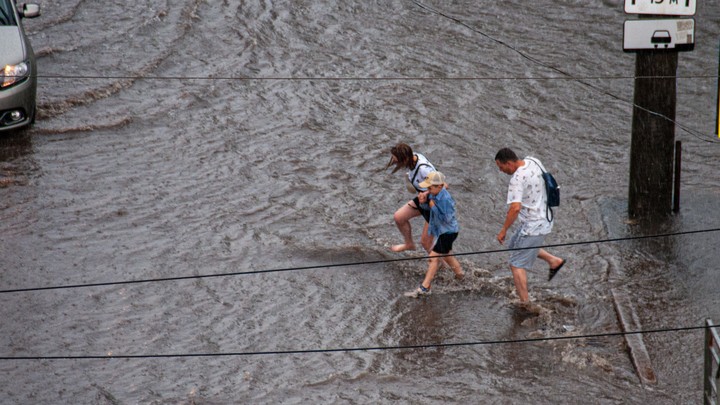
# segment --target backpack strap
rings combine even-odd
[[[547,199],[549,198],[548,193],[547,186],[547,182],[546,184],[545,180],[543,176],[543,181],[546,185],[546,218],[548,222],[552,222],[554,219],[554,214],[551,207],[550,207]],[[541,171],[544,176],[546,172],[538,162],[534,159],[530,158],[526,158],[526,160],[529,160],[536,164]]]
[[[416,179],[420,169],[423,166],[434,168],[435,167],[430,164],[426,163],[422,163],[418,164],[413,174],[411,181],[410,181],[414,188],[419,192],[423,190],[419,190],[415,185],[415,179]]]

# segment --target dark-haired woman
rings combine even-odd
[[[420,187],[420,183],[424,180],[429,173],[436,170],[426,157],[419,153],[414,153],[410,146],[402,142],[391,148],[391,159],[386,168],[394,167],[392,174],[404,168],[408,170],[406,176],[406,186],[409,192],[417,194],[415,198],[409,201],[397,210],[394,215],[395,222],[404,239],[404,243],[391,246],[391,251],[398,252],[417,249],[412,237],[412,231],[410,219],[422,215],[425,220],[420,242],[424,249],[429,252],[432,247],[433,237],[428,232],[430,211],[421,208],[421,203],[427,202],[428,196],[427,189]]]

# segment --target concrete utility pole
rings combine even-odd
[[[676,103],[676,74],[678,62],[678,51],[660,51],[646,50],[637,52],[634,97],[630,162],[629,201],[628,211],[630,218],[649,217],[671,213],[673,191],[673,169]]]

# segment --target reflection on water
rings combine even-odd
[[[0,188],[22,185],[27,185],[30,178],[37,172],[37,168],[32,156],[33,151],[32,140],[32,136],[26,131],[19,131],[17,132],[0,134]]]
[[[32,138],[29,132],[25,131],[19,131],[21,132],[16,132],[5,134],[0,138],[0,162],[8,162],[17,161],[25,157],[32,152]]]

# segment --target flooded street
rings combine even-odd
[[[38,58],[38,119],[32,130],[0,135],[0,318],[0,403],[135,404],[317,403],[664,404],[702,402],[703,330],[667,331],[642,335],[658,382],[646,385],[639,379],[623,336],[571,337],[622,332],[612,294],[626,295],[643,331],[702,326],[706,317],[720,322],[720,274],[718,264],[719,231],[641,239],[607,240],[720,228],[720,140],[715,136],[720,3],[707,1],[697,5],[695,50],[678,55],[676,138],[683,146],[681,211],[661,223],[632,223],[626,216],[635,55],[622,52],[624,11],[622,1],[384,1],[315,2],[166,0],[153,2],[41,0],[42,17],[24,22]],[[541,309],[539,316],[520,312],[505,249],[494,239],[505,218],[508,176],[498,171],[493,158],[502,146],[539,158],[561,183],[562,199],[548,244],[566,244],[549,249],[569,262],[550,283],[542,261],[528,272],[530,297]],[[401,294],[416,287],[428,268],[421,251],[394,254],[388,247],[402,241],[391,215],[410,198],[400,174],[384,170],[391,146],[406,141],[445,173],[459,211],[460,234],[453,247],[468,276],[460,283],[446,269],[439,273],[430,298],[414,300]],[[412,226],[417,240],[423,222],[416,217]]]

